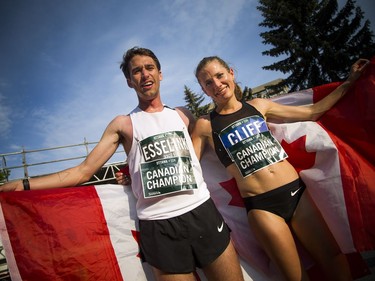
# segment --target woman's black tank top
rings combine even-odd
[[[253,116],[261,116],[264,120],[264,116],[254,107],[246,102],[242,102],[242,106],[240,110],[230,114],[222,115],[218,114],[214,109],[210,114],[212,132],[212,136],[216,153],[218,157],[222,164],[226,167],[234,163],[224,147],[218,135],[223,129],[235,122],[243,118]]]

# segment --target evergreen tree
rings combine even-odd
[[[346,78],[352,64],[359,58],[370,58],[375,55],[375,44],[373,40],[374,36],[373,32],[370,28],[370,23],[367,19],[362,26],[361,22],[364,17],[360,8],[355,5],[355,0],[348,0],[343,8],[339,12],[337,0],[301,0],[297,1],[287,0],[260,0],[257,8],[262,14],[264,19],[259,25],[270,29],[260,34],[263,39],[263,43],[274,46],[261,54],[281,58],[282,60],[262,68],[268,70],[275,70],[291,74],[279,86],[288,86],[291,92],[335,81],[339,81]]]
[[[188,88],[185,84],[184,89],[184,95],[185,95],[184,99],[186,103],[186,106],[196,118],[200,117],[202,115],[207,114],[209,108],[209,104],[201,106],[201,105],[204,100],[205,99],[204,94],[199,95],[192,92],[190,88]]]
[[[252,95],[252,89],[246,86],[245,87],[242,93],[242,99],[240,100],[245,101],[247,101],[252,99],[253,98]]]
[[[5,182],[7,181],[10,174],[10,170],[6,169],[0,169],[0,183]]]

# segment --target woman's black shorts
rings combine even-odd
[[[284,218],[286,222],[289,222],[293,216],[294,212],[303,193],[306,187],[304,182],[300,178],[294,181],[280,187],[261,194],[255,196],[247,197],[243,198],[244,202],[247,212],[253,209],[259,209],[268,211],[273,213],[279,216]]]

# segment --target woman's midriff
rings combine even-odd
[[[244,178],[240,173],[235,163],[227,167],[227,171],[235,178],[236,182],[242,197],[248,197],[257,195],[274,189],[291,182],[298,178],[298,174],[294,168],[287,160],[283,160],[283,161],[273,164],[262,169]]]

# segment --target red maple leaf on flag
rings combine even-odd
[[[298,173],[302,170],[308,169],[314,166],[315,162],[316,152],[308,152],[307,153],[305,144],[306,142],[306,135],[305,135],[290,143],[288,143],[284,140],[281,141],[281,144],[284,149],[288,155],[288,160],[294,167],[297,171]]]
[[[136,241],[138,245],[139,247],[140,233],[140,232],[135,230],[131,230],[132,235],[135,241]],[[140,257],[140,253],[138,251],[137,257]]]
[[[228,205],[230,205],[240,207],[244,207],[244,204],[237,186],[236,182],[234,178],[231,178],[230,180],[223,182],[218,183],[232,196],[232,198]]]

